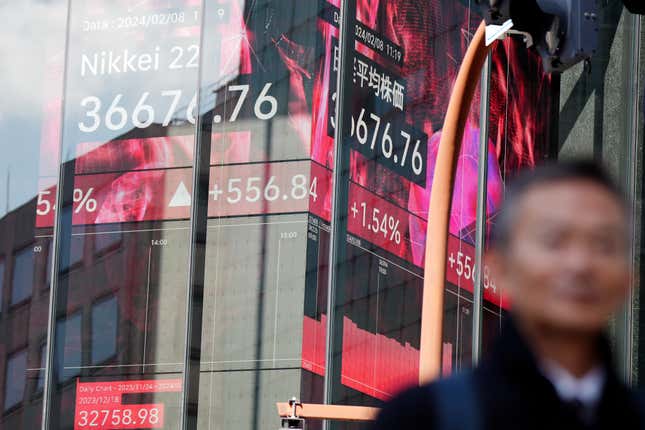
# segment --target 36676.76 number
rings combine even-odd
[[[174,121],[186,121],[195,125],[197,112],[197,94],[194,95],[186,107],[180,107],[183,93],[181,89],[161,90],[160,97],[168,102],[162,104],[163,120],[153,105],[148,103],[151,92],[143,92],[134,107],[130,110],[121,104],[124,94],[116,94],[105,110],[101,99],[93,95],[85,97],[80,101],[80,105],[85,109],[83,120],[78,122],[78,129],[84,133],[93,133],[103,124],[110,131],[120,131],[127,127],[144,128],[148,127],[155,122],[161,121],[161,125],[165,127]],[[273,83],[269,82],[265,84],[253,103],[253,113],[258,120],[268,120],[274,117],[278,111],[278,100],[269,93]],[[229,118],[225,119],[219,115],[215,115],[214,122],[235,122],[246,101],[251,86],[247,85],[231,85],[226,88],[226,97],[235,100],[234,105]],[[177,114],[184,111],[183,115]]]

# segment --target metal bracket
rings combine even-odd
[[[305,419],[299,417],[297,412],[297,408],[303,406],[301,402],[298,401],[296,397],[292,397],[288,402],[288,405],[290,409],[290,414],[285,417],[282,417],[281,422],[281,429],[292,429],[305,430]]]
[[[507,34],[512,35],[521,35],[523,38],[524,43],[525,43],[527,48],[530,48],[534,46],[534,41],[533,37],[530,33],[523,31],[512,29],[507,32]]]
[[[302,407],[302,403],[298,401],[296,397],[292,397],[292,399],[290,399],[288,403],[291,408],[292,408],[291,415],[287,418],[298,418],[297,412],[297,408],[298,406]]]
[[[521,35],[527,48],[531,48],[534,44],[533,36],[528,32],[514,29],[514,22],[510,19],[501,25],[490,24],[486,26],[486,46],[489,46],[496,41],[505,39],[507,35]]]
[[[489,46],[497,40],[503,39],[508,32],[513,28],[514,24],[511,18],[501,25],[490,24],[486,25],[485,35],[485,39],[486,46]]]

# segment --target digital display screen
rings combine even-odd
[[[340,187],[347,192],[346,224],[347,240],[338,288],[342,289],[336,324],[342,323],[342,340],[336,340],[332,351],[341,355],[340,375],[334,374],[333,403],[373,405],[418,382],[418,372],[423,268],[427,225],[432,179],[445,113],[459,66],[479,21],[465,2],[437,0],[422,4],[406,0],[370,2],[358,0],[350,2],[357,18],[352,25],[353,52],[347,56],[351,69],[348,93],[342,106],[349,123],[342,142],[350,147],[348,183]],[[553,114],[553,83],[542,71],[538,57],[510,38],[494,49],[491,100],[491,126],[488,149],[487,229],[493,224],[501,202],[505,180],[548,155],[551,138],[548,124]],[[443,374],[470,366],[475,265],[475,231],[480,133],[479,92],[465,126],[461,152],[458,159],[450,220],[443,334]],[[484,290],[484,349],[498,328],[500,320],[509,304],[484,266],[482,271]],[[338,54],[337,27],[332,19],[340,5],[336,2],[322,19],[333,34],[331,44],[332,66],[338,63],[334,56]],[[303,350],[307,365],[321,376],[324,355],[308,345]],[[313,338],[320,339],[327,322],[311,313],[305,323]],[[331,78],[329,102],[336,100],[336,83]],[[335,128],[334,116],[327,123]]]
[[[90,330],[79,316],[80,335],[71,340],[70,330],[58,330],[58,341],[65,345],[57,356],[69,384],[76,382],[75,390],[58,389],[54,404],[60,406],[59,424],[76,428],[178,428],[180,417],[191,216],[196,139],[207,129],[211,143],[208,191],[208,230],[206,260],[201,391],[205,396],[199,419],[207,420],[254,369],[261,369],[271,379],[275,373],[292,381],[276,388],[265,384],[269,398],[283,398],[301,384],[304,293],[307,268],[307,217],[330,220],[333,138],[313,118],[328,107],[315,96],[325,78],[317,66],[326,60],[316,22],[321,11],[317,2],[249,2],[233,0],[210,1],[203,10],[201,0],[149,0],[135,3],[94,0],[71,5],[68,50],[56,68],[65,96],[53,97],[46,114],[51,130],[43,139],[35,223],[43,240],[51,239],[57,212],[59,152],[73,179],[64,185],[73,202],[62,216],[69,216],[72,231],[65,231],[58,289],[64,292],[58,306],[62,316],[87,307],[93,316]],[[246,412],[230,405],[220,422],[234,421]],[[294,312],[285,313],[284,300],[295,303]],[[198,121],[200,117],[212,119],[208,126]],[[97,308],[107,300],[115,306]],[[62,128],[62,149],[57,145]],[[96,336],[117,337],[99,341]]]
[[[66,89],[46,104],[35,223],[42,241],[51,239],[55,219],[59,161],[73,172],[69,186],[71,231],[65,232],[68,250],[58,275],[65,295],[57,311],[64,317],[114,299],[117,305],[101,309],[76,342],[64,332],[59,360],[77,386],[59,392],[60,422],[76,428],[176,428],[179,423],[190,235],[196,141],[207,135],[210,141],[202,358],[200,421],[220,413],[222,425],[239,426],[245,411],[231,405],[235,396],[253,402],[253,393],[235,388],[255,383],[264,397],[284,401],[300,390],[304,401],[320,399],[326,367],[327,301],[332,206],[339,42],[339,1],[215,1],[206,5],[194,0],[147,0],[138,2],[72,1],[68,53],[52,64],[52,79]],[[441,129],[452,83],[473,31],[467,5],[446,0],[434,0],[421,7],[413,0],[357,1],[351,69],[352,96],[342,107],[351,123],[345,140],[350,152],[348,183],[334,185],[347,194],[345,250],[343,277],[336,286],[343,289],[341,350],[342,366],[335,386],[337,402],[364,404],[386,399],[418,379],[421,300],[429,198]],[[550,82],[541,75],[537,57],[516,55],[514,42],[509,41],[495,50],[491,109],[499,121],[490,128],[487,213],[493,223],[507,176],[544,156],[550,136],[538,133],[550,107]],[[468,361],[473,287],[479,122],[477,107],[469,117],[458,163],[450,230],[444,336],[444,370],[448,372]],[[507,304],[484,268],[487,317],[496,324]],[[93,337],[116,336],[109,349]],[[539,83],[539,89],[524,89],[532,78]],[[539,103],[523,103],[523,96]],[[62,132],[63,148],[56,146]]]
[[[103,382],[90,383],[77,381],[76,390],[76,402],[74,430],[97,428],[126,429],[155,428],[164,428],[164,403],[145,404],[124,402],[124,397],[132,397],[146,393],[181,392],[182,386],[181,378],[170,380],[139,380]]]

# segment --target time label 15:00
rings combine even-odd
[[[156,122],[165,127],[174,121],[187,122],[195,125],[197,112],[197,94],[194,95],[187,106],[179,106],[183,93],[181,89],[161,91],[160,96],[164,102],[159,113],[160,107],[149,104],[150,92],[144,92],[139,98],[135,105],[129,109],[122,104],[123,94],[117,94],[106,104],[98,96],[87,96],[80,101],[80,106],[85,109],[83,120],[78,122],[78,127],[81,132],[88,133],[96,132],[102,124],[109,130],[118,131],[131,127],[140,128],[146,128]],[[227,101],[230,97],[233,106],[229,117],[225,118],[217,114],[213,116],[213,123],[228,122],[235,122],[246,103],[252,103],[254,116],[260,120],[268,120],[274,117],[278,111],[278,100],[269,93],[272,83],[264,83],[262,89],[254,100],[247,100],[250,89],[250,85],[231,85],[226,88]]]

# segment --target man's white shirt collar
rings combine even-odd
[[[579,401],[587,407],[595,407],[600,400],[606,379],[605,370],[599,366],[592,369],[582,377],[578,378],[573,375],[565,369],[552,361],[542,361],[541,368],[544,376],[551,382],[560,398],[565,401]]]

